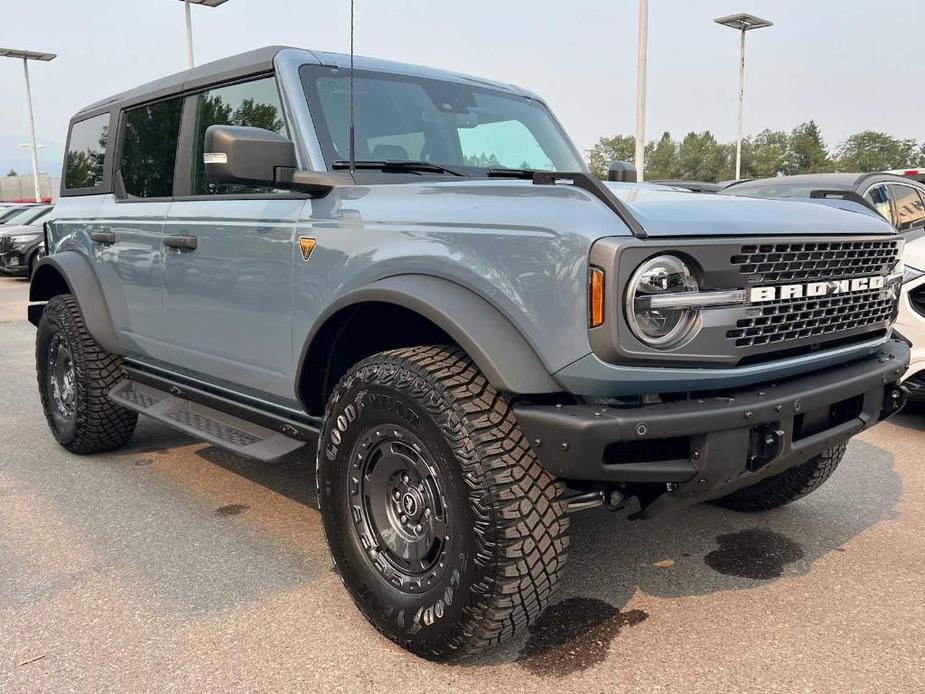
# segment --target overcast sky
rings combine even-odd
[[[711,21],[717,16],[744,11],[771,19],[775,26],[748,34],[745,132],[789,128],[806,119],[815,118],[831,146],[862,129],[882,130],[897,136],[925,141],[925,92],[921,54],[925,36],[925,3],[920,0],[650,0],[647,140],[669,130],[676,136],[709,128],[724,142],[734,138],[738,47],[738,34]],[[519,84],[545,96],[582,151],[588,148],[602,135],[634,132],[638,0],[357,0],[357,54],[435,66]],[[4,0],[0,5],[0,46],[59,53],[57,61],[31,64],[38,141],[48,146],[40,152],[40,168],[59,174],[67,122],[74,111],[103,97],[186,68],[183,5],[177,0]],[[193,8],[196,59],[200,63],[264,45],[279,44],[347,52],[349,0],[231,0],[219,9]],[[29,170],[28,150],[16,146],[27,139],[22,66],[15,61],[0,58],[0,169]]]

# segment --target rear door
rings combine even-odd
[[[292,275],[296,224],[306,200],[282,191],[241,186],[215,185],[206,181],[203,160],[204,131],[213,124],[259,127],[289,136],[275,77],[271,75],[232,84],[220,85],[187,97],[178,174],[185,194],[173,203],[166,222],[164,259],[166,335],[170,364],[188,375],[213,383],[229,385],[291,402],[292,392]]]
[[[98,273],[118,335],[129,355],[147,360],[164,360],[167,356],[164,325],[162,239],[165,221],[172,201],[178,141],[183,103],[181,96],[126,109],[122,115],[114,178],[114,195],[106,196],[91,234],[95,248]]]

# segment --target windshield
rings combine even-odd
[[[356,160],[361,161],[411,161],[438,164],[469,175],[481,175],[491,168],[507,168],[564,171],[584,171],[585,167],[579,155],[545,106],[536,100],[481,86],[377,72],[356,70],[355,74]],[[327,166],[349,159],[349,70],[318,66],[303,66],[301,76]]]
[[[27,225],[34,223],[48,214],[54,208],[47,206],[37,206],[24,209],[4,221],[6,226]]]

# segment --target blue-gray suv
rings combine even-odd
[[[900,409],[909,348],[891,334],[902,275],[902,237],[876,215],[815,204],[697,195],[665,187],[597,181],[543,100],[519,87],[432,69],[275,46],[196,68],[92,104],[71,119],[59,204],[45,230],[48,255],[35,265],[28,319],[37,326],[37,384],[53,436],[70,452],[88,454],[117,448],[129,440],[140,413],[244,455],[267,461],[300,451],[315,456],[318,501],[335,565],[357,606],[381,633],[424,658],[463,658],[521,632],[545,607],[563,570],[569,543],[569,512],[592,507],[623,508],[641,518],[707,500],[741,511],[762,511],[792,502],[820,486],[840,463],[848,438]]]

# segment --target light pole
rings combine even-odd
[[[639,18],[638,41],[636,116],[635,151],[634,161],[637,172],[637,181],[644,181],[645,121],[646,83],[647,48],[648,0],[639,0]]]
[[[226,0],[180,0],[185,6],[186,37],[188,64],[189,69],[194,67],[193,41],[192,34],[191,12],[190,5],[194,4],[209,7],[217,7],[228,1]]]
[[[732,15],[718,18],[714,20],[718,24],[735,29],[740,32],[740,58],[736,141],[736,155],[735,176],[736,180],[741,178],[741,151],[744,91],[745,45],[745,35],[747,31],[773,26],[773,22],[745,13]]]
[[[38,175],[38,164],[36,140],[32,105],[31,88],[29,76],[28,62],[32,59],[45,62],[50,61],[57,57],[56,54],[29,51],[14,49],[0,48],[0,57],[5,57],[21,59],[23,64],[26,92],[27,108],[30,136],[34,189],[35,201],[40,203],[41,199]]]

